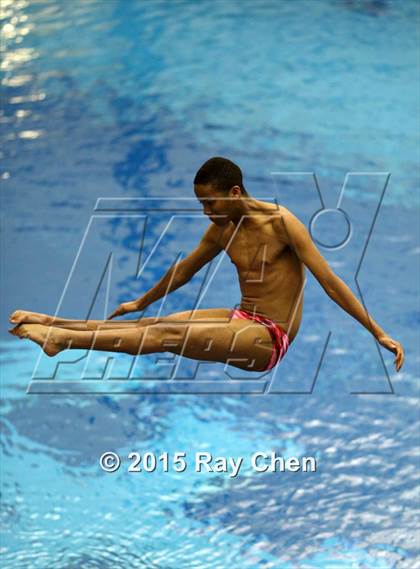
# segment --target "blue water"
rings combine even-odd
[[[419,142],[418,135],[419,3],[408,0],[163,2],[2,0],[2,266],[1,277],[2,533],[2,566],[8,568],[145,568],[414,569],[420,566],[418,523],[418,288]],[[280,201],[308,224],[321,205],[312,173],[316,174],[325,207],[334,208],[348,172],[342,207],[351,219],[352,235],[345,247],[320,249],[335,270],[363,300],[376,321],[406,348],[406,364],[397,375],[391,353],[381,349],[358,323],[334,305],[308,271],[304,315],[299,334],[274,376],[246,380],[232,367],[233,382],[221,364],[207,364],[196,373],[193,361],[182,361],[182,374],[169,382],[164,378],[174,361],[145,356],[135,361],[128,355],[68,351],[48,360],[37,346],[8,336],[7,315],[17,307],[77,318],[103,318],[108,309],[149,289],[180,253],[186,254],[196,245],[207,223],[194,200],[186,200],[181,214],[166,225],[183,198],[193,198],[192,181],[197,168],[212,155],[228,156],[243,168],[246,189],[257,198]],[[245,466],[235,479],[221,473],[126,472],[130,451],[164,453],[210,451],[216,456],[246,457],[265,450],[286,456],[316,456],[317,473],[257,473]],[[232,307],[240,301],[232,264],[223,259],[201,305]],[[147,309],[146,315],[184,310],[194,304],[208,276],[204,268],[189,284]],[[319,217],[312,234],[325,245],[335,245],[347,235],[343,219],[331,213]],[[99,456],[110,449],[123,457],[123,467],[113,475],[100,471]],[[159,198],[146,225],[135,198]],[[164,240],[137,280],[136,272],[163,233]],[[107,262],[113,252],[112,275]]]

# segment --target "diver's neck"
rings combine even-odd
[[[238,204],[234,214],[231,218],[232,223],[237,227],[239,223],[242,226],[247,226],[252,224],[252,212],[255,210],[256,200],[252,198],[248,197],[241,197]]]

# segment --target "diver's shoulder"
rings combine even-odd
[[[266,202],[261,200],[257,200],[259,208],[265,213],[267,213],[280,216],[284,214],[288,214],[290,215],[291,213],[286,207],[278,203],[274,203]]]

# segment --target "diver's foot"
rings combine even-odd
[[[63,332],[59,329],[38,324],[31,324],[23,323],[8,331],[12,334],[22,339],[26,338],[31,340],[38,344],[48,356],[52,357],[64,349],[65,349],[67,344],[64,337]]]
[[[8,330],[12,335],[18,336],[17,331],[20,325],[19,325],[15,326],[15,327]]]
[[[20,310],[16,310],[11,314],[8,321],[14,324],[26,323],[30,323],[46,325],[52,325],[53,318],[45,314],[30,311]]]

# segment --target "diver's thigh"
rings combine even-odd
[[[183,325],[182,342],[175,348],[174,352],[186,357],[194,359],[227,363],[234,366],[251,371],[263,370],[270,360],[273,347],[270,333],[266,326],[250,321],[238,319],[234,319],[229,322],[211,323],[198,320],[192,323]]]
[[[196,310],[192,309],[185,311],[175,313],[164,316],[158,318],[159,322],[184,321],[199,320],[212,322],[216,319],[222,323],[228,323],[232,309],[222,308],[212,308],[210,309],[200,309]]]

